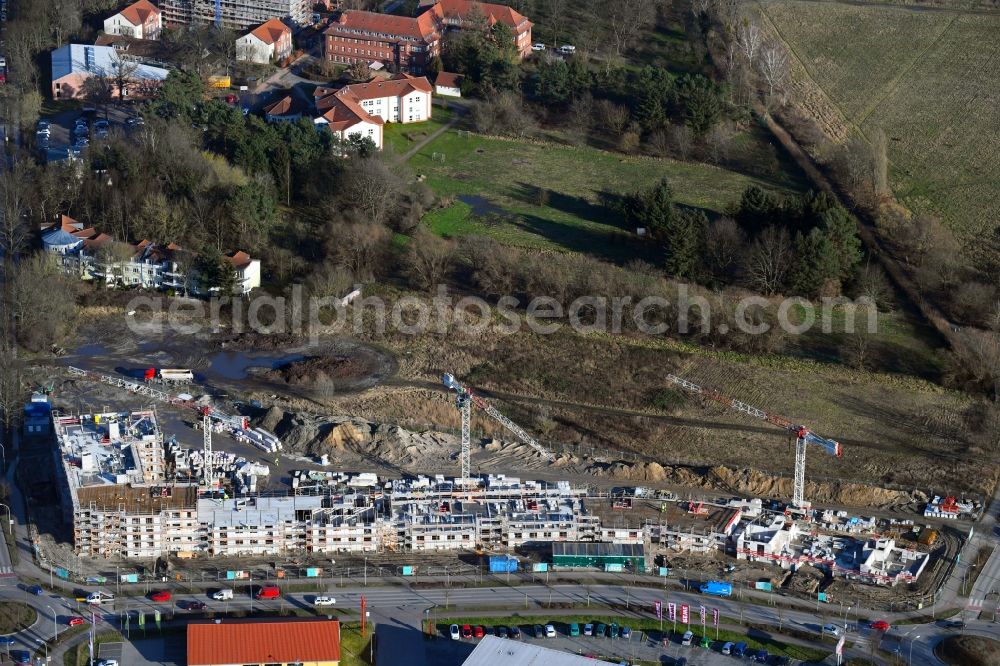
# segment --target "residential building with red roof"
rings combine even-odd
[[[388,80],[374,79],[368,83],[354,84],[315,98],[315,105],[319,116],[313,121],[318,125],[326,125],[340,140],[346,140],[353,135],[372,139],[378,149],[383,147],[383,128],[385,123],[408,123],[429,120],[432,114],[432,86],[425,77],[417,77],[402,73]]]
[[[189,622],[187,630],[187,666],[243,666],[253,664],[271,664],[285,666],[293,664],[307,664],[311,666],[340,666],[340,621],[320,617],[316,618],[287,618],[262,620],[246,619]]]
[[[154,40],[159,39],[162,29],[162,12],[148,0],[138,0],[104,20],[104,32],[110,35],[119,35],[141,39]]]
[[[236,40],[236,58],[240,60],[264,64],[288,57],[292,51],[292,32],[290,28],[276,18],[271,18]]]
[[[490,26],[502,21],[511,27],[519,55],[523,57],[531,52],[531,21],[506,5],[472,2],[468,0],[441,0],[416,17],[405,17],[362,11],[346,11],[324,31],[324,57],[329,61],[344,64],[380,62],[387,65],[394,65],[398,70],[415,74],[423,74],[432,58],[440,55],[442,38],[447,30],[466,28],[478,11]]]
[[[464,78],[462,75],[454,73],[441,71],[437,75],[434,80],[435,94],[444,96],[461,97],[461,85]]]

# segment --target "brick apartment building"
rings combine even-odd
[[[525,57],[531,50],[531,21],[506,5],[473,2],[469,0],[441,0],[416,17],[404,17],[361,11],[346,11],[324,31],[324,57],[330,61],[343,64],[379,62],[397,67],[401,71],[422,75],[431,58],[440,55],[442,37],[448,29],[461,29],[476,10],[484,14],[490,26],[500,22],[510,25],[520,57]]]

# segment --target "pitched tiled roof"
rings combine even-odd
[[[251,262],[251,258],[249,254],[243,251],[236,251],[226,256],[226,260],[235,268],[240,268],[249,265]]]
[[[273,17],[250,32],[263,42],[270,45],[275,44],[281,37],[285,33],[291,33],[290,28],[277,19]]]
[[[438,16],[465,20],[475,7],[487,17],[489,24],[492,25],[497,22],[502,22],[514,28],[526,23],[530,25],[529,21],[522,15],[508,6],[499,4],[475,2],[471,0],[441,0],[425,14],[435,12]]]
[[[462,75],[455,73],[440,71],[435,78],[435,85],[438,86],[454,88],[460,88],[461,83],[464,78]]]
[[[152,14],[156,14],[160,11],[157,7],[147,0],[139,0],[123,9],[120,14],[133,25],[142,25]]]
[[[340,661],[339,621],[322,618],[297,618],[266,621],[251,620],[247,621],[224,620],[217,624],[213,622],[190,622],[187,631],[187,665],[194,666],[226,664],[309,662]]]
[[[356,30],[373,33],[379,33],[393,36],[431,39],[437,37],[437,24],[434,17],[426,12],[415,18],[355,10],[349,10],[342,13],[338,21],[331,24],[324,33],[339,33],[343,34],[347,31]]]
[[[292,114],[298,111],[296,101],[293,95],[286,95],[264,108],[265,115],[280,116]]]
[[[358,101],[387,97],[396,97],[404,95],[415,90],[431,94],[432,88],[426,77],[416,77],[401,73],[389,80],[374,80],[367,83],[354,84],[345,86],[334,94],[341,99],[348,95]]]

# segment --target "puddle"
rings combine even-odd
[[[209,367],[204,371],[207,376],[215,375],[226,379],[235,380],[247,378],[247,369],[253,367],[275,368],[284,364],[301,360],[306,356],[302,354],[291,354],[273,355],[248,352],[218,352],[211,356]]]
[[[492,214],[504,216],[509,216],[510,214],[502,208],[494,204],[484,197],[476,195],[457,195],[458,200],[470,205],[472,214],[479,216],[484,216]]]
[[[72,352],[72,356],[100,356],[107,355],[111,350],[105,345],[101,343],[88,343],[76,348]]]

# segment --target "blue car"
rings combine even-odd
[[[765,649],[760,649],[756,651],[754,657],[754,661],[761,663],[767,663],[769,658],[769,653]]]
[[[0,645],[6,646],[10,646],[14,645],[15,641],[14,637],[6,636],[0,636]]]
[[[38,585],[34,585],[30,587],[29,586],[28,591],[32,594],[37,596],[41,596],[44,592],[43,588]]]
[[[25,650],[17,650],[15,651],[11,651],[10,655],[13,660],[15,664],[31,664],[31,657],[29,652]]]

